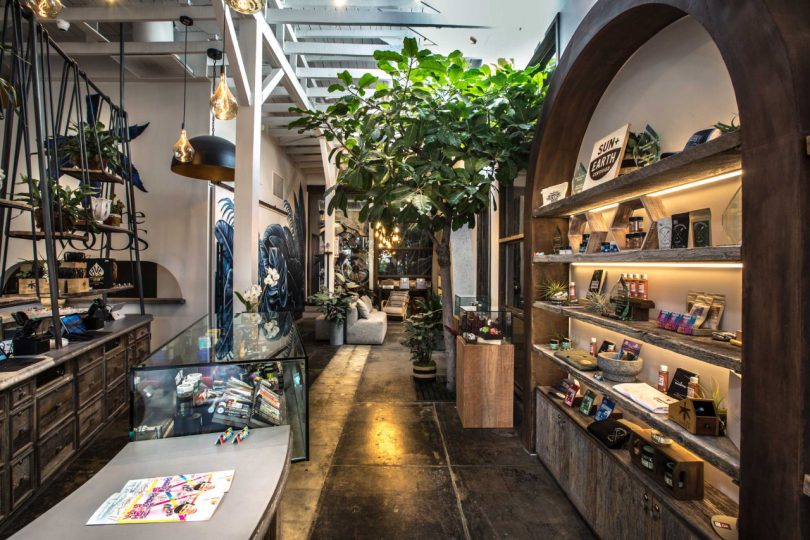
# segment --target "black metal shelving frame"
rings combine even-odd
[[[135,204],[128,115],[124,108],[124,43],[120,43],[120,94],[118,105],[80,70],[78,62],[64,53],[31,11],[16,0],[6,3],[0,37],[0,70],[15,91],[14,100],[6,96],[0,103],[0,168],[4,175],[0,184],[0,283],[5,289],[10,239],[27,239],[27,231],[10,231],[12,220],[28,214],[34,276],[38,277],[40,258],[37,242],[44,241],[53,328],[60,328],[58,299],[66,297],[59,294],[57,244],[79,251],[98,252],[99,257],[109,258],[112,251],[128,251],[133,270],[134,288],[139,300],[141,314],[145,313],[140,262],[141,240],[138,229],[139,216]],[[55,230],[54,224],[62,222],[62,209],[58,202],[53,203],[51,183],[60,183],[65,176],[73,177],[81,184],[96,187],[98,196],[111,198],[119,186],[126,209],[126,223],[121,227],[102,226],[94,231],[92,223],[83,223],[84,234],[80,240]],[[84,127],[101,121],[102,117],[107,121],[105,128],[117,138],[122,159],[118,171],[110,171],[99,155],[100,171],[90,169],[88,147]],[[80,165],[66,171],[64,159],[59,156],[59,142],[67,136],[71,124],[76,127],[80,150]],[[20,175],[26,175],[29,193],[38,188],[41,204],[38,228],[34,209],[15,198],[15,186]],[[123,247],[113,246],[114,234],[126,238]],[[44,296],[36,279],[36,297],[32,297],[32,303]],[[97,132],[93,130],[96,146],[100,148]],[[89,210],[89,197],[82,204]],[[40,177],[38,184],[31,180]]]

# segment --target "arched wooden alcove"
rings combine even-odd
[[[532,254],[537,251],[550,252],[554,228],[567,229],[567,219],[532,219],[532,210],[541,204],[540,190],[572,178],[583,137],[602,94],[629,57],[659,31],[687,14],[697,20],[714,40],[729,71],[742,121],[741,146],[743,177],[743,315],[745,380],[743,384],[740,511],[740,529],[744,538],[810,538],[810,497],[802,495],[803,476],[810,471],[810,353],[810,183],[810,6],[810,2],[775,0],[718,1],[714,0],[600,0],[586,16],[569,43],[551,83],[535,139],[527,181],[531,195],[525,207],[526,239],[525,276],[531,276],[532,292],[544,278],[567,279],[563,265],[532,265]],[[561,321],[534,311],[529,300],[526,315],[527,325],[525,389],[540,383],[532,346],[536,339],[560,327]],[[534,418],[526,399],[522,431],[527,445],[532,445]]]

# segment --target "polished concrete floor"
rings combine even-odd
[[[524,451],[514,430],[463,430],[453,402],[418,402],[411,377],[407,350],[398,343],[402,338],[401,324],[392,324],[385,345],[332,347],[313,341],[310,321],[302,322],[310,363],[310,418],[311,460],[293,465],[279,512],[283,539],[435,539],[524,538],[575,539],[594,537],[538,459]],[[33,520],[95,474],[127,441],[127,423],[124,417],[112,425],[58,477],[45,496],[38,499],[0,535],[4,537]]]

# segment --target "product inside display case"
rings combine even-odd
[[[231,427],[236,430],[246,426],[254,428],[282,425],[290,425],[293,438],[293,460],[308,459],[308,411],[306,381],[307,357],[291,312],[269,313],[246,313],[234,315],[232,325],[223,327],[214,315],[206,315],[156,351],[144,362],[132,369],[131,438],[139,440],[219,432]]]
[[[469,343],[483,343],[497,345],[512,342],[512,313],[508,311],[484,311],[462,310],[460,318],[460,330],[465,341]]]

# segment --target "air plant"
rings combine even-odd
[[[561,304],[567,301],[568,297],[568,285],[564,282],[553,280],[548,280],[540,286],[540,292],[542,299],[552,302],[556,304]]]
[[[714,405],[715,411],[720,421],[721,433],[725,432],[727,416],[727,409],[722,405],[726,397],[721,391],[719,383],[712,377],[710,387],[700,385],[701,397],[705,399],[711,399]]]
[[[731,120],[730,124],[726,124],[721,122],[716,123],[713,127],[714,127],[721,131],[723,134],[736,132],[741,128],[736,115],[734,115]]]
[[[608,294],[601,293],[589,292],[585,297],[584,302],[584,306],[586,310],[606,317],[611,311],[611,302]]]

